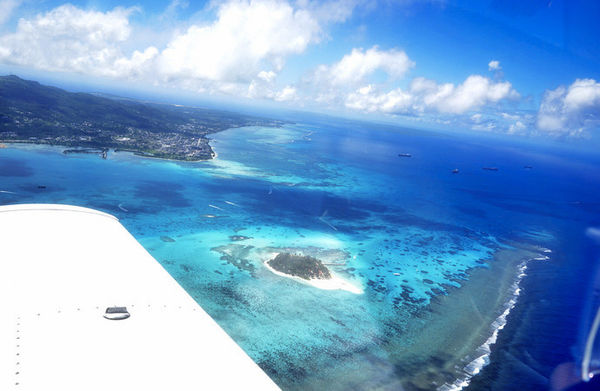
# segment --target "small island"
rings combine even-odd
[[[319,260],[313,257],[309,256],[296,255],[288,253],[279,253],[276,257],[266,263],[275,270],[285,274],[299,277],[306,280],[317,279],[331,279],[332,277],[328,268]]]
[[[282,252],[276,253],[270,252],[267,259],[263,258],[263,263],[267,269],[278,276],[288,278],[315,288],[326,290],[341,290],[356,294],[360,294],[364,293],[361,287],[333,273],[324,265],[322,261],[314,257],[286,252]]]

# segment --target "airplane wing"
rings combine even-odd
[[[32,204],[0,206],[0,353],[0,390],[95,390],[118,389],[141,390],[157,389],[168,390],[277,390],[277,386],[185,291],[113,216],[92,209],[63,205]]]

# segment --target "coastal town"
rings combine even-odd
[[[192,135],[183,133],[169,132],[155,133],[138,129],[128,129],[126,133],[106,134],[106,131],[99,130],[93,134],[84,136],[68,135],[48,135],[41,137],[31,136],[23,139],[18,131],[0,132],[0,140],[5,143],[27,143],[36,144],[59,145],[73,148],[66,149],[64,153],[86,153],[98,151],[99,155],[105,153],[109,148],[118,151],[129,151],[141,156],[190,161],[204,160],[214,158],[214,154],[205,135],[212,132],[208,131],[203,135]]]
[[[277,127],[283,125],[282,121],[210,109],[112,99],[91,94],[73,93],[21,79],[15,76],[0,77],[0,143],[23,143],[68,146],[66,153],[88,153],[96,151],[105,158],[107,149],[119,151],[129,151],[141,156],[188,161],[208,160],[216,156],[209,144],[207,135],[231,128],[249,126],[264,126]]]

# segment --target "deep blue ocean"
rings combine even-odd
[[[126,228],[283,389],[459,389],[470,383],[469,389],[488,390],[547,389],[558,365],[578,361],[591,280],[596,272],[597,259],[585,234],[586,228],[600,225],[600,156],[582,152],[568,144],[488,135],[461,135],[406,129],[392,126],[321,117],[274,128],[253,127],[232,129],[211,135],[211,144],[218,155],[213,161],[188,163],[142,158],[123,152],[110,152],[105,160],[95,155],[64,155],[60,146],[10,145],[0,151],[0,204],[27,203],[64,203],[96,208],[117,216]],[[281,250],[315,256],[362,293],[321,289],[273,274],[262,263]]]

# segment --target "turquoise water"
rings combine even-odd
[[[40,202],[65,203],[97,208],[115,215],[142,244],[278,384],[286,389],[319,389],[374,388],[395,389],[411,375],[409,367],[393,349],[410,351],[414,325],[420,322],[433,297],[450,294],[468,281],[472,268],[488,268],[494,253],[518,241],[558,251],[556,238],[564,232],[585,227],[596,219],[599,175],[591,158],[539,147],[357,123],[318,120],[275,128],[236,128],[213,135],[211,143],[219,158],[209,162],[187,163],[146,159],[126,153],[110,152],[106,161],[91,155],[63,155],[60,147],[13,145],[0,151],[1,204]],[[324,290],[275,275],[262,264],[277,251],[297,252],[321,258],[336,275],[364,291],[360,294],[339,290]],[[500,171],[484,171],[482,166],[498,166]],[[399,153],[412,153],[412,158],[398,157]]]

